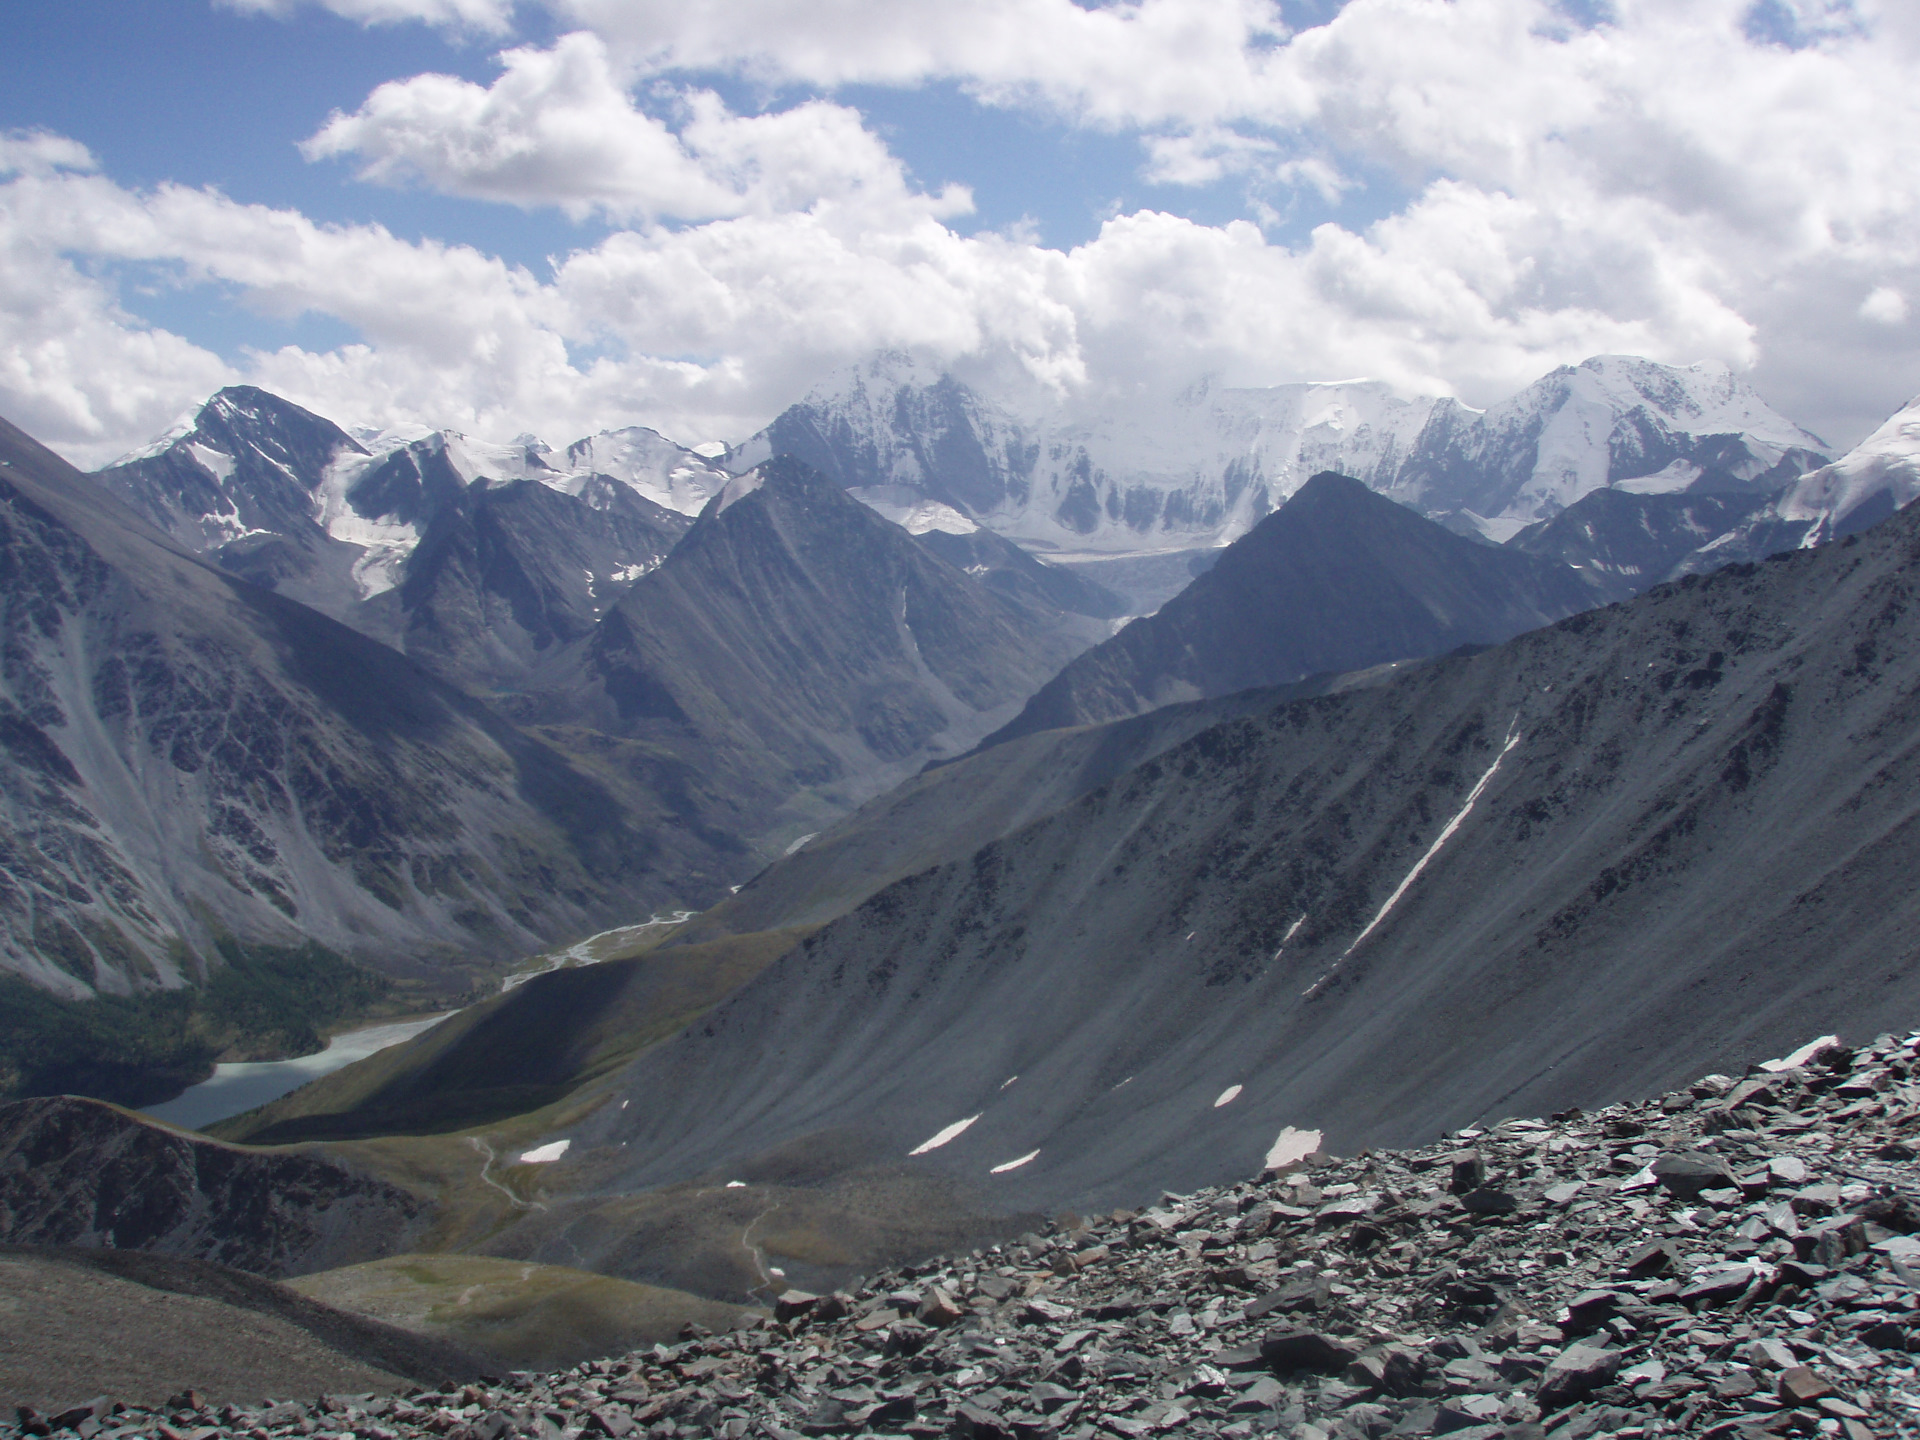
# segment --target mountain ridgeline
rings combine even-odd
[[[1468,644],[1492,644],[1587,608],[1598,598],[1566,564],[1468,540],[1343,476],[1326,471],[1311,478],[1278,510],[1220,553],[1217,562],[1153,616],[1140,618],[1071,662],[1033,696],[1016,719],[987,739],[989,745],[1040,730],[1114,720],[1172,703],[1438,654]]]
[[[1216,547],[1246,532],[1318,471],[1337,470],[1449,527],[1499,540],[1598,489],[1627,482],[1660,493],[1745,492],[1771,496],[1828,460],[1825,443],[1774,411],[1740,378],[1710,366],[1672,367],[1629,356],[1599,356],[1555,371],[1483,412],[1448,397],[1405,395],[1380,382],[1298,383],[1246,390],[1204,383],[1170,398],[1139,395],[1065,405],[1033,383],[989,392],[902,355],[883,355],[830,377],[727,458],[739,469],[779,452],[794,454],[847,488],[905,490],[951,507],[988,528],[1038,548],[1085,553]]]
[[[964,752],[1102,630],[1098,622],[1052,609],[1043,598],[982,584],[800,462],[781,456],[728,483],[658,570],[620,599],[588,639],[537,675],[532,713],[677,754],[739,807],[738,829],[754,814],[780,815],[793,831],[815,830],[933,759]]]
[[[155,995],[230,972],[248,954],[318,952],[372,967],[434,995],[463,991],[476,975],[554,940],[604,926],[667,894],[646,862],[659,843],[628,825],[629,805],[562,755],[384,647],[308,609],[194,560],[17,429],[0,428],[0,544],[6,556],[3,797],[8,814],[0,951],[11,974],[58,997]],[[15,1084],[36,1023],[28,1004],[9,1004],[5,1048]],[[294,1033],[311,1037],[310,1018],[295,1016]]]

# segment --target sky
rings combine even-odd
[[[257,383],[347,425],[429,424],[500,441],[531,432],[557,445],[604,428],[643,423],[687,444],[741,440],[831,372],[881,350],[905,350],[1010,396],[1095,408],[1212,379],[1237,386],[1365,376],[1486,406],[1557,366],[1607,352],[1731,366],[1783,412],[1844,449],[1920,390],[1920,5],[1901,0],[424,0],[0,0],[10,44],[0,54],[0,413],[84,466],[143,445],[224,384]]]

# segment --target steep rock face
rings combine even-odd
[[[368,454],[365,449],[335,424],[264,390],[242,385],[221,390],[186,425],[166,434],[145,450],[96,473],[97,483],[179,543],[197,553],[216,549],[247,535],[268,531],[305,547],[323,537],[313,515],[313,495],[337,459]]]
[[[605,1107],[566,1133],[600,1185],[654,1184],[733,1172],[811,1137],[974,1184],[1007,1209],[1094,1205],[1251,1173],[1285,1126],[1322,1130],[1334,1152],[1423,1138],[1469,1122],[1604,1102],[1786,1052],[1811,1034],[1896,1029],[1920,1004],[1920,897],[1905,881],[1920,855],[1914,803],[1920,764],[1920,515],[1905,513],[1841,544],[1683,580],[1470,656],[1432,662],[1387,685],[1284,706],[1210,729],[974,856],[901,881],[810,939],[676,1040],[636,1060],[617,1092],[645,1103]]]
[[[1600,488],[1628,481],[1653,490],[1752,489],[1767,494],[1825,460],[1823,443],[1768,408],[1744,382],[1714,367],[1674,368],[1631,357],[1605,356],[1554,372],[1483,414],[1450,399],[1402,395],[1375,381],[1285,385],[1259,390],[1201,386],[1169,399],[1136,395],[1068,410],[1042,391],[989,395],[904,356],[884,355],[827,380],[727,458],[742,469],[776,453],[793,453],[849,489],[904,489],[949,506],[1014,540],[1067,550],[1174,549],[1233,541],[1320,470],[1337,470],[1454,527],[1500,539]]]
[[[514,687],[541,651],[580,636],[631,581],[657,564],[726,475],[692,452],[643,429],[609,432],[578,442],[562,457],[529,436],[508,445],[488,445],[451,431],[400,430],[354,439],[331,423],[262,390],[238,386],[217,393],[191,423],[96,476],[101,484],[188,549],[253,583],[297,600],[421,659],[454,684]]]
[[[1507,548],[1559,562],[1576,570],[1601,602],[1625,599],[1678,574],[1715,568],[1717,564],[1762,557],[1746,553],[1761,538],[1753,522],[1767,510],[1770,497],[1749,492],[1636,494],[1624,489],[1608,488],[1591,492],[1551,519],[1525,528],[1507,541]],[[1798,534],[1771,549],[1793,548],[1800,538]]]
[[[1015,720],[989,739],[990,744],[1040,730],[1119,719],[1160,705],[1442,653],[1466,643],[1492,643],[1586,608],[1594,598],[1567,566],[1467,540],[1366,489],[1359,481],[1327,472],[1312,478],[1284,507],[1220,554],[1219,561],[1153,616],[1141,618],[1072,662],[1035,695]]]
[[[0,1104],[0,1241],[10,1244],[138,1250],[217,1263],[268,1277],[292,1276],[353,1264],[407,1248],[431,1222],[431,1208],[418,1196],[326,1156],[295,1151],[253,1152],[163,1128],[96,1101],[55,1097]]]
[[[43,447],[0,421],[0,796],[6,836],[0,882],[0,964],[36,984],[67,996],[134,993],[201,978],[221,937],[278,945],[320,944],[390,972],[451,975],[600,925],[635,905],[672,899],[675,879],[651,868],[658,847],[630,828],[622,802],[559,755],[392,652],[297,604],[225,576],[179,551]]]
[[[916,540],[798,461],[781,457],[729,482],[660,567],[634,584],[588,639],[536,678],[546,706],[687,760],[729,795],[741,831],[764,835],[784,824],[814,828],[939,755],[961,753],[1086,643],[1098,626],[1005,598],[922,548]]]
[[[475,482],[454,503],[441,507],[409,558],[397,596],[403,618],[399,645],[440,675],[470,688],[517,688],[545,652],[585,637],[608,607],[639,577],[658,567],[692,522],[605,476],[589,476],[572,495],[535,481]]]

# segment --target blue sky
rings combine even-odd
[[[636,419],[691,441],[738,437],[826,373],[879,347],[910,349],[989,383],[1086,402],[1211,375],[1251,384],[1361,373],[1486,404],[1552,367],[1610,349],[1729,365],[1789,414],[1845,444],[1920,387],[1914,73],[1920,26],[1897,6],[1860,0],[1358,0],[1276,5],[1267,0],[983,0],[917,9],[879,0],[716,0],[697,8],[645,0],[67,0],[10,7],[0,86],[0,410],[90,462],[144,439],[219,382],[266,383],[350,423],[448,423],[500,438],[532,428],[555,440]]]

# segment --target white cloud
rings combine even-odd
[[[460,245],[405,242],[375,227],[333,227],[182,186],[133,193],[94,173],[85,150],[53,135],[0,140],[0,323],[0,403],[88,453],[141,439],[231,368],[348,421],[450,423],[504,439],[529,427],[559,441],[602,425],[641,420],[687,440],[741,437],[831,367],[884,345],[987,373],[1016,368],[1085,396],[1181,384],[1209,370],[1241,384],[1364,373],[1485,403],[1557,364],[1609,350],[1742,367],[1785,410],[1836,440],[1866,432],[1915,388],[1920,345],[1903,322],[1920,274],[1920,12],[1887,0],[1796,0],[1773,29],[1755,25],[1749,0],[1613,0],[1608,24],[1579,25],[1545,0],[1352,0],[1329,25],[1289,35],[1271,5],[1248,0],[1147,0],[1089,8],[1063,0],[901,6],[892,0],[549,0],[565,22],[589,27],[549,47],[507,50],[493,84],[424,75],[383,86],[312,138],[310,154],[351,160],[369,180],[641,222],[534,274]],[[1114,214],[1092,242],[1051,251],[1024,232],[964,236],[944,220],[966,208],[965,192],[915,193],[899,161],[851,109],[820,97],[760,116],[735,114],[683,73],[702,66],[817,87],[955,79],[991,103],[1039,105],[1087,124],[1135,128],[1156,180],[1308,188],[1331,200],[1384,173],[1406,197],[1365,229],[1324,225],[1290,248],[1246,222],[1214,227],[1167,213]],[[364,343],[321,354],[291,349],[224,362],[122,314],[110,279],[115,263],[222,286],[276,315],[318,310],[356,327]],[[510,7],[420,1],[408,13],[471,26]],[[334,8],[372,20],[403,8],[339,0]]]
[[[0,132],[0,178],[20,174],[45,175],[64,170],[87,171],[97,169],[97,160],[84,144],[43,130]]]
[[[254,13],[286,18],[309,3],[366,26],[419,22],[461,31],[490,35],[506,34],[511,28],[515,0],[215,0],[222,7],[244,13]]]
[[[636,106],[619,80],[598,37],[583,32],[563,37],[552,49],[516,48],[499,56],[504,73],[489,87],[434,73],[382,85],[352,114],[337,113],[302,147],[309,159],[356,157],[361,178],[389,185],[417,182],[443,192],[525,206],[556,205],[577,219],[597,211],[622,219],[695,219],[799,209],[828,198],[900,203],[911,198],[902,167],[851,109],[818,100],[764,116],[735,116],[709,91],[674,96],[682,124],[679,133]],[[952,188],[926,203],[942,214],[966,209],[966,192]]]
[[[1861,304],[1858,312],[1862,318],[1884,325],[1893,326],[1904,324],[1909,316],[1909,307],[1907,299],[1900,291],[1889,286],[1881,285],[1870,292]]]
[[[560,442],[603,425],[642,421],[689,441],[742,437],[829,368],[886,346],[985,371],[1020,369],[1065,391],[1097,395],[1176,383],[1209,370],[1239,381],[1362,371],[1423,388],[1456,383],[1484,396],[1516,388],[1555,360],[1622,348],[1680,360],[1707,354],[1738,362],[1752,342],[1748,327],[1685,277],[1665,274],[1629,214],[1608,232],[1585,236],[1530,206],[1452,185],[1365,236],[1324,226],[1302,252],[1271,244],[1247,222],[1217,228],[1154,212],[1114,218],[1094,241],[1066,253],[1001,235],[961,236],[924,210],[821,200],[805,211],[750,214],[675,230],[622,231],[564,260],[544,279],[467,247],[402,240],[375,226],[332,226],[187,186],[132,192],[96,174],[22,174],[0,188],[1,405],[94,464],[138,442],[220,381],[246,377],[347,422],[448,424],[500,440],[530,428]],[[111,293],[88,269],[131,263],[187,283],[217,283],[268,314],[328,313],[358,329],[363,342],[321,355],[294,348],[243,357],[235,367],[114,311]],[[1604,263],[1643,270],[1632,314],[1556,302],[1531,252],[1559,247],[1571,273]],[[60,367],[35,358],[68,331],[81,336]]]
[[[997,101],[1042,103],[1098,124],[1203,119],[1246,110],[1262,90],[1273,44],[1289,32],[1273,0],[1131,0],[1086,7],[1071,0],[969,0],[965,3],[901,4],[894,0],[716,0],[696,5],[674,0],[548,0],[548,8],[565,21],[600,33],[628,60],[658,70],[730,69],[771,81],[831,88],[854,83],[910,85],[952,78]]]

